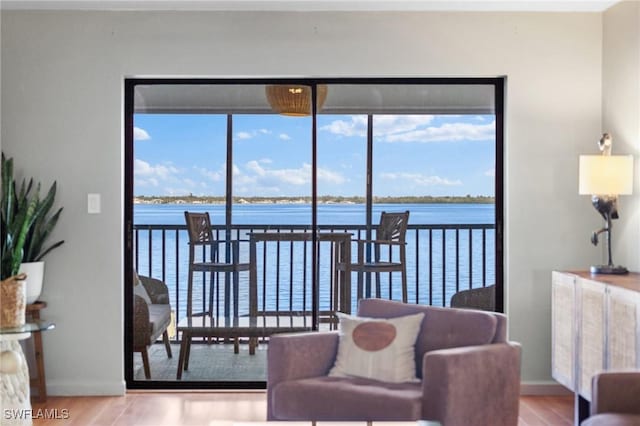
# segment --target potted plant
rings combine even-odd
[[[36,199],[28,200],[16,194],[15,182],[13,178],[13,160],[8,160],[2,155],[1,169],[2,177],[2,192],[0,196],[0,243],[2,247],[0,258],[0,327],[12,327],[19,326],[25,322],[26,285],[24,281],[24,274],[18,275],[23,255],[24,245],[28,231],[32,224],[38,201]],[[24,194],[25,189],[23,184],[20,191],[20,195]]]
[[[34,303],[39,296],[42,288],[44,265],[42,258],[52,250],[62,245],[65,241],[60,241],[45,247],[46,241],[57,222],[62,211],[60,207],[55,213],[50,214],[55,198],[56,190],[56,182],[53,183],[46,196],[41,200],[39,196],[40,190],[40,183],[35,186],[32,177],[27,184],[24,178],[17,192],[16,183],[13,176],[13,159],[6,159],[2,153],[2,204],[0,208],[2,212],[2,232],[1,239],[3,246],[16,243],[15,231],[7,225],[11,222],[21,223],[19,245],[14,245],[13,252],[10,257],[8,251],[3,250],[2,262],[3,274],[5,273],[5,252],[7,256],[6,272],[15,271],[12,275],[18,272],[23,272],[27,274],[27,303]],[[16,261],[19,269],[15,272]]]

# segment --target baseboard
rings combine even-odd
[[[82,382],[71,382],[53,381],[47,380],[47,394],[51,396],[121,396],[125,395],[126,389],[126,383],[123,381],[107,382],[96,382],[92,383]]]
[[[47,384],[47,394],[53,396],[123,396],[127,392],[125,381],[119,382],[111,382],[107,383],[103,382],[88,383],[84,382],[59,382],[49,381]],[[574,394],[563,386],[555,382],[539,381],[521,382],[521,387],[520,394],[526,396],[569,396]],[[246,391],[236,391],[240,393],[252,393],[256,390],[248,390]],[[175,392],[175,390],[166,390],[169,392]],[[206,390],[206,392],[211,392],[211,390]],[[144,391],[149,393],[149,390]]]
[[[553,381],[530,381],[528,382],[521,382],[521,389],[520,394],[526,396],[569,396],[574,394],[565,387]]]

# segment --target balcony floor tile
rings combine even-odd
[[[266,365],[267,345],[263,342],[257,347],[255,355],[250,355],[247,342],[241,342],[239,354],[233,354],[233,344],[214,343],[210,344],[194,342],[191,347],[191,353],[188,371],[183,372],[182,381],[266,381]],[[150,367],[152,380],[160,380],[175,381],[180,350],[180,344],[171,344],[173,358],[168,358],[163,343],[156,343],[149,348]],[[134,353],[134,380],[145,381],[140,353]]]

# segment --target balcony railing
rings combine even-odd
[[[495,233],[493,224],[466,224],[428,225],[410,224],[406,234],[407,277],[409,302],[448,307],[452,295],[459,290],[486,286],[495,283]],[[258,304],[261,310],[278,311],[311,311],[311,241],[259,243],[257,251],[259,281]],[[188,238],[185,225],[147,225],[139,224],[134,226],[134,264],[139,273],[163,280],[169,287],[172,307],[179,319],[185,316],[188,266]],[[205,273],[197,273],[194,282],[194,311],[205,310],[210,285],[214,285],[214,303],[218,313],[224,304],[224,274],[211,276]],[[247,240],[252,232],[310,232],[310,225],[235,225],[228,231],[221,225],[214,225],[216,238]],[[319,246],[317,261],[320,309],[328,309],[331,304],[333,276],[331,272],[332,245]],[[401,299],[399,274],[382,274],[381,294],[376,295],[370,277],[366,277],[365,296]],[[354,238],[366,238],[367,230],[365,225],[319,225],[320,232],[351,232]],[[239,286],[240,314],[248,313],[248,274],[241,273]],[[249,262],[249,243],[241,247],[241,261]],[[352,312],[357,304],[353,292]],[[226,255],[223,250],[217,254],[222,258]],[[356,260],[356,253],[352,253],[352,260]]]

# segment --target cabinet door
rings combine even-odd
[[[561,384],[573,391],[576,391],[575,370],[575,346],[576,341],[575,324],[576,302],[575,291],[576,275],[553,271],[552,276],[552,377]]]
[[[625,289],[609,286],[607,329],[607,365],[608,369],[631,369],[639,367],[638,350],[639,341],[638,337],[639,331],[639,320],[640,293]]]
[[[578,391],[584,397],[591,402],[591,380],[594,375],[605,369],[605,332],[606,304],[606,285],[590,280],[579,278],[578,289],[578,296],[580,313],[578,314],[579,322],[579,357]]]

